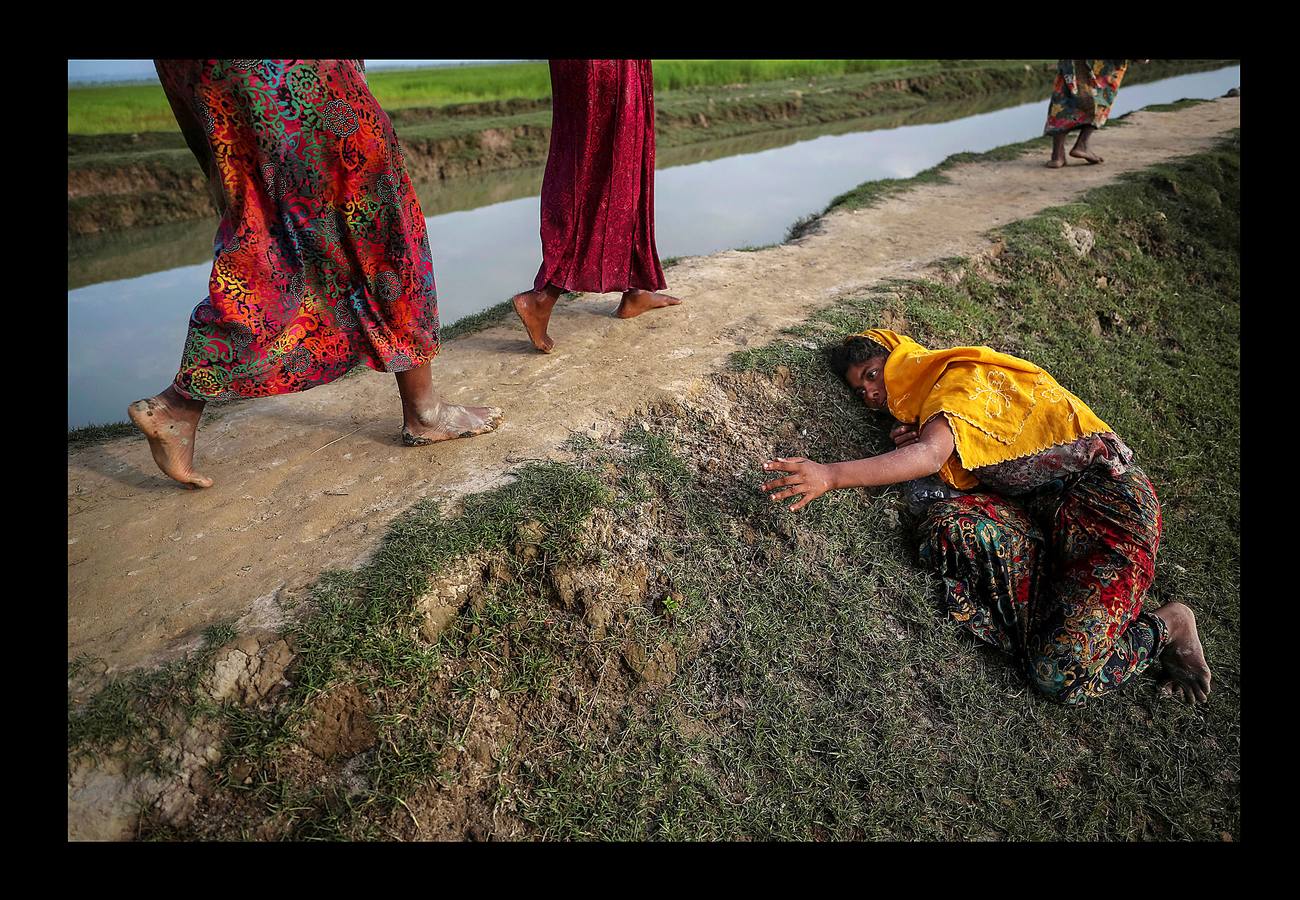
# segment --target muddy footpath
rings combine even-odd
[[[176,660],[201,646],[205,628],[233,622],[232,638],[208,676],[208,691],[217,702],[256,703],[278,690],[294,649],[279,635],[314,582],[327,569],[357,567],[373,556],[392,519],[423,497],[452,502],[507,482],[522,462],[567,458],[562,446],[573,434],[605,439],[637,411],[687,400],[702,408],[727,406],[713,378],[736,350],[762,345],[836,299],[890,279],[916,276],[940,258],[995,253],[988,230],[1063,203],[1132,171],[1207,148],[1239,124],[1239,99],[1227,98],[1170,112],[1139,112],[1104,134],[1105,165],[1048,170],[1038,151],[1009,161],[963,164],[947,171],[947,183],[918,186],[867,209],[830,213],[814,232],[791,243],[754,252],[729,251],[682,261],[668,270],[669,289],[685,301],[680,307],[627,322],[610,317],[618,296],[583,296],[561,302],[551,323],[557,351],[546,357],[532,350],[516,320],[448,342],[434,365],[436,382],[453,402],[501,406],[508,417],[498,433],[426,448],[404,448],[399,440],[400,412],[392,379],[369,370],[306,393],[236,404],[202,427],[198,441],[198,467],[216,481],[209,491],[190,492],[160,476],[142,439],[118,440],[69,452],[69,660],[96,658],[100,680]],[[215,751],[215,736],[200,722],[182,729],[167,761],[190,787],[186,791],[126,778],[120,761],[75,766],[70,775],[70,838],[130,838],[130,792],[160,795],[159,806],[191,804]],[[554,590],[603,630],[621,602],[659,593],[633,552],[608,571],[564,570],[553,573]],[[303,766],[344,757],[374,741],[373,726],[351,684],[315,700],[317,725],[303,733]],[[479,571],[502,561],[471,558],[439,581],[450,596],[427,598],[426,622],[436,631],[449,625]],[[616,667],[631,685],[670,678],[676,661],[669,649],[632,646]],[[411,837],[439,833],[438,817],[461,801],[439,795],[418,806],[423,823]],[[597,521],[613,545],[636,549],[626,523]],[[519,727],[503,713],[488,724],[499,731]],[[593,665],[591,690],[609,676]],[[611,609],[582,599],[612,596]]]
[[[668,270],[670,290],[685,301],[680,307],[626,322],[610,316],[618,297],[583,295],[558,306],[550,330],[558,345],[551,356],[535,353],[515,320],[451,341],[434,363],[435,382],[453,402],[502,406],[507,420],[494,434],[425,448],[404,448],[399,441],[400,411],[392,377],[369,371],[308,392],[242,404],[200,428],[197,466],[216,481],[207,491],[186,491],[160,475],[143,440],[124,439],[68,453],[69,660],[84,654],[104,660],[110,673],[165,662],[196,646],[204,626],[234,620],[239,630],[276,627],[285,620],[285,610],[325,569],[358,566],[373,552],[391,519],[421,497],[453,499],[500,484],[521,461],[562,457],[561,443],[576,431],[600,435],[647,400],[688,396],[735,351],[765,342],[836,297],[891,277],[905,277],[944,257],[978,254],[988,248],[987,230],[1059,204],[1128,172],[1203,149],[1239,124],[1239,98],[1226,98],[1173,112],[1141,112],[1105,135],[1105,165],[1048,170],[1037,152],[1011,161],[967,164],[949,170],[950,183],[918,187],[866,210],[830,213],[816,234],[758,252],[729,251],[685,260]]]

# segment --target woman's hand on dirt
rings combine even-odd
[[[916,442],[919,437],[919,427],[915,424],[902,424],[897,426],[890,431],[890,435],[896,447],[901,447],[907,444]]]
[[[800,457],[771,459],[763,464],[764,471],[782,471],[790,474],[762,484],[762,489],[767,492],[780,491],[771,495],[772,502],[777,502],[789,497],[802,494],[802,498],[788,508],[792,511],[797,511],[835,486],[831,467]]]

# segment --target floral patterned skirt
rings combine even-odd
[[[1099,128],[1105,124],[1127,68],[1128,60],[1060,60],[1044,133],[1050,135],[1062,134],[1084,126]]]
[[[944,602],[950,615],[979,638],[1018,658],[1038,690],[1069,705],[1106,693],[1132,681],[1153,662],[1168,641],[1168,630],[1160,618],[1142,611],[1142,600],[1151,582],[1163,523],[1159,503],[1149,479],[1137,465],[1117,476],[1099,465],[1013,500],[987,492],[933,501],[918,527],[920,564],[941,574],[945,585]]]
[[[208,174],[222,209],[208,293],[192,314],[175,388],[189,398],[208,400],[272,395],[305,390],[334,380],[360,362],[380,371],[401,372],[427,363],[438,351],[438,313],[432,262],[423,217],[390,122],[369,91],[358,60],[158,60],[155,67],[183,132]]]

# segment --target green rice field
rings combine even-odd
[[[545,61],[370,72],[367,78],[373,93],[384,109],[438,106],[506,100],[540,100],[550,96],[549,70]],[[832,77],[935,62],[899,60],[654,60],[655,91],[775,81],[787,78]],[[68,130],[70,134],[96,134],[178,130],[160,85],[132,83],[70,87],[68,93]]]

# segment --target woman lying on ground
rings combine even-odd
[[[781,458],[764,463],[764,469],[790,473],[762,485],[775,502],[802,494],[790,508],[797,511],[828,490],[909,482],[913,500],[923,507],[918,531],[920,563],[941,575],[946,586],[944,602],[951,615],[981,639],[1021,659],[1035,687],[1062,703],[1074,704],[1128,684],[1159,657],[1172,688],[1189,702],[1206,702],[1211,679],[1191,609],[1175,600],[1148,614],[1140,608],[1152,579],[1161,530],[1161,511],[1153,487],[1121,439],[1081,401],[1036,365],[982,346],[929,351],[892,331],[874,329],[847,339],[832,352],[832,365],[869,408],[890,412],[901,424],[890,432],[897,448],[880,456],[823,465],[803,458]]]

